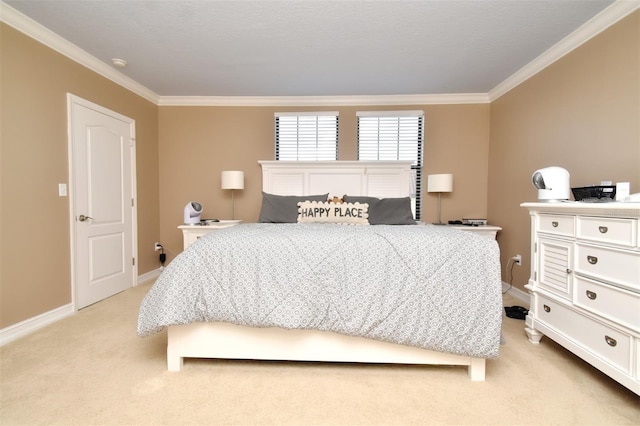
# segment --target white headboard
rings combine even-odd
[[[390,197],[405,197],[410,195],[412,182],[411,161],[259,161],[262,167],[263,183],[263,192],[279,195],[310,195],[328,193],[330,197],[347,195],[358,196],[371,196],[381,198]]]

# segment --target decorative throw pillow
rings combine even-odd
[[[345,202],[350,203],[357,202],[369,204],[369,223],[372,225],[378,225],[382,224],[391,225],[416,225],[411,208],[411,201],[410,197],[394,198],[379,198],[364,196],[351,196],[345,195],[343,198]]]
[[[305,201],[319,201],[323,202],[327,200],[328,194],[304,196],[284,196],[271,194],[263,192],[263,198],[261,210],[258,222],[267,223],[296,223],[298,216],[298,202]]]
[[[331,202],[304,201],[298,203],[298,216],[297,221],[300,223],[335,223],[344,224],[369,225],[368,216],[368,204],[354,203],[342,203],[338,204]]]

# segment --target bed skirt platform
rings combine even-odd
[[[197,324],[168,326],[167,365],[169,371],[181,371],[184,358],[205,358],[300,361],[410,364],[451,365],[468,366],[468,373],[471,381],[485,381],[485,359],[437,352],[418,348],[316,330],[289,330],[277,328],[256,328],[218,322]]]

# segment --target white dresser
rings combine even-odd
[[[192,244],[198,239],[204,235],[219,229],[234,226],[240,223],[240,220],[220,220],[219,222],[215,222],[204,225],[181,225],[177,227],[183,231],[183,249],[185,249]]]
[[[525,330],[531,342],[537,344],[544,334],[636,393],[640,395],[640,203],[613,203],[599,204],[567,202],[563,203],[524,203],[531,216],[531,276],[526,287],[530,293],[530,311],[526,318]]]

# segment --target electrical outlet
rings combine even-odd
[[[160,251],[162,249],[162,245],[158,242],[155,242],[154,245],[154,251]]]
[[[521,266],[522,259],[520,254],[518,254],[513,257],[512,258],[517,266]]]

